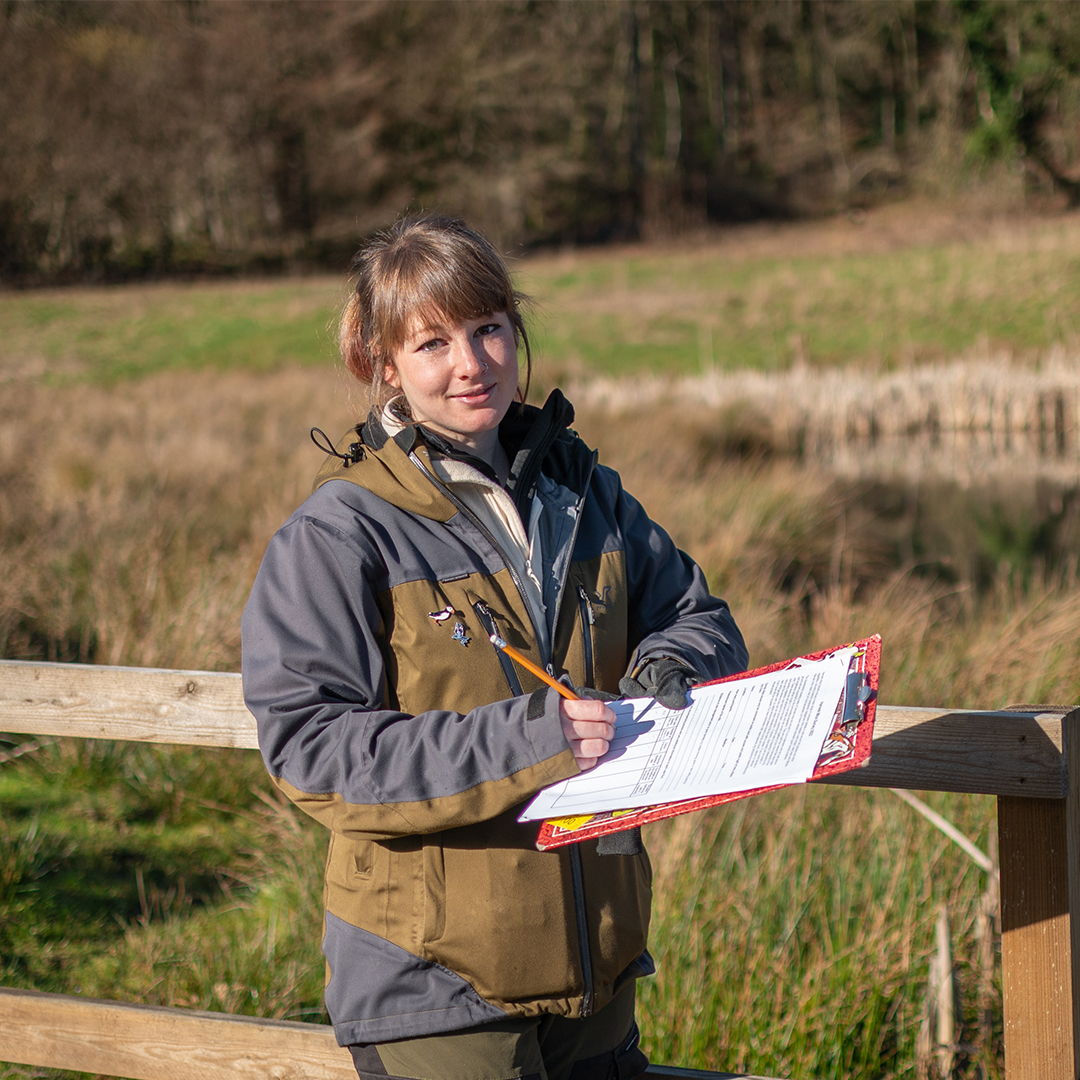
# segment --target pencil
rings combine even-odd
[[[493,645],[555,690],[565,698],[569,700],[581,700],[579,696],[554,679],[538,666],[529,660],[497,634],[491,633],[490,638]]]

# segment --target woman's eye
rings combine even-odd
[[[476,336],[484,336],[496,332],[501,329],[501,325],[497,323],[488,323],[480,326],[476,331]]]
[[[437,350],[441,344],[441,339],[432,339],[420,345],[417,350],[419,352],[431,352]]]

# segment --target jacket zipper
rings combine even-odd
[[[592,1015],[594,1003],[594,987],[581,856],[579,845],[569,845],[569,855],[579,948],[583,979],[582,1018]],[[594,451],[584,482],[570,541],[571,556],[577,538],[585,500],[599,453]],[[569,557],[556,596],[554,616],[551,623],[553,639],[566,586],[571,561]],[[586,633],[585,639],[590,641],[590,634]]]
[[[585,685],[589,687],[594,687],[593,652],[592,627],[595,622],[595,614],[584,586],[579,584],[577,588],[582,628],[584,657]]]
[[[583,872],[579,844],[569,845],[569,857],[573,890],[579,949],[583,976],[583,997],[581,1014],[583,1018],[592,1015],[594,1000],[594,988],[588,932],[587,916],[584,895]]]
[[[583,493],[577,505],[577,514],[569,543],[570,552],[572,553],[579,530],[584,502],[587,496],[589,484],[598,459],[598,452],[594,451],[583,484]],[[556,595],[554,612],[551,624],[553,638],[557,625],[570,567],[571,559],[568,557]]]
[[[576,845],[571,845],[569,855],[578,939],[583,975],[582,1017],[592,1015],[594,1001],[594,987],[584,891],[583,874],[580,852]],[[445,497],[476,526],[502,558],[533,622],[533,613],[523,584],[499,543],[480,519],[465,506],[423,463],[414,453],[410,451],[409,458],[414,464]],[[594,451],[585,479],[569,544],[571,556],[580,526],[582,510],[599,454]],[[551,624],[553,638],[572,560],[568,557],[556,597],[554,614]],[[515,696],[522,694],[519,681],[510,661],[501,650],[497,651],[512,690],[516,686]],[[490,633],[497,632],[491,612],[482,604],[473,607],[477,615],[486,626],[480,607],[485,611],[491,623]],[[554,676],[551,657],[545,659],[545,668]],[[537,640],[541,639],[534,622],[533,630]]]
[[[492,643],[491,647],[495,651],[513,695],[522,696],[524,692],[512,662],[506,654]],[[489,637],[493,634],[502,637],[498,625],[492,612],[483,602],[478,600],[472,606],[474,611]]]

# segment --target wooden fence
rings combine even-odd
[[[1080,710],[988,712],[878,706],[872,758],[866,768],[827,781],[842,785],[992,794],[998,799],[1006,1072],[1009,1080],[1076,1080],[1080,1071]],[[81,997],[0,988],[0,1061],[151,1080],[316,1080],[356,1080],[349,1053],[338,1047],[328,1026],[85,999]],[[243,705],[239,676],[231,674],[0,661],[0,732],[251,748],[257,746],[254,720]],[[652,1065],[648,1076],[684,1080],[715,1080],[728,1074]]]

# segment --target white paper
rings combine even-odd
[[[800,661],[780,671],[690,691],[690,703],[685,710],[668,710],[651,698],[622,700],[610,704],[616,715],[615,736],[607,752],[594,768],[540,791],[518,819],[523,822],[655,805],[679,800],[805,781],[811,776],[842,695],[853,649],[842,649],[819,661]]]

